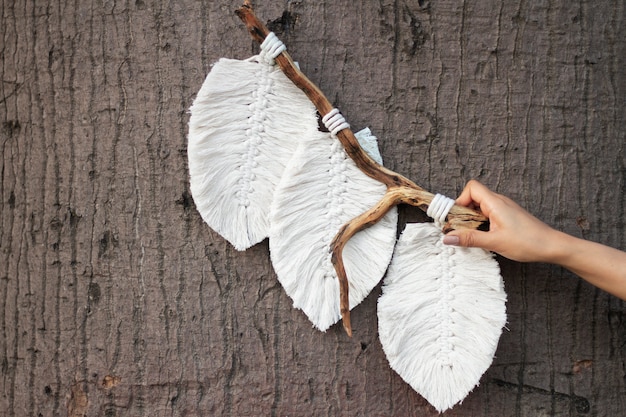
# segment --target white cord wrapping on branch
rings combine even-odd
[[[270,65],[274,65],[274,59],[279,55],[286,50],[286,47],[280,39],[276,36],[274,32],[270,32],[260,46],[261,48],[261,55]]]
[[[330,112],[323,116],[322,121],[326,127],[331,133],[332,135],[336,135],[340,131],[351,127],[346,121],[344,117],[337,108],[333,108]]]
[[[436,194],[429,206],[427,212],[428,216],[434,219],[435,223],[438,227],[442,227],[450,210],[455,204],[455,200],[452,199],[440,194]]]

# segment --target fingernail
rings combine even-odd
[[[460,243],[460,238],[457,236],[453,236],[447,235],[443,237],[443,243],[447,245],[449,245],[458,246]]]

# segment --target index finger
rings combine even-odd
[[[469,180],[462,192],[456,200],[457,205],[470,206],[473,204],[478,207],[488,218],[490,209],[486,202],[490,196],[494,195],[493,192],[477,180]]]

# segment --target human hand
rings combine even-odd
[[[452,231],[445,236],[443,242],[447,244],[468,247],[480,247],[497,253],[512,260],[523,262],[550,262],[554,256],[555,246],[559,239],[559,233],[533,216],[509,198],[493,192],[476,180],[470,180],[456,201],[457,204],[478,209],[490,220],[490,230],[486,232],[475,230],[458,230]]]

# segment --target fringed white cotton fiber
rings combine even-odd
[[[342,225],[375,205],[384,195],[386,188],[383,184],[366,176],[345,153],[338,139],[327,133],[318,132],[316,136],[301,142],[277,189],[271,211],[270,250],[272,262],[279,280],[293,301],[294,307],[302,309],[317,329],[324,331],[340,319],[339,282],[331,261],[331,242]],[[390,261],[396,237],[397,210],[393,208],[379,223],[360,232],[350,239],[342,253],[349,282],[350,309],[358,305],[381,279]]]
[[[377,138],[372,134],[370,129],[366,127],[358,132],[355,133],[355,137],[356,137],[362,149],[375,161],[379,164],[383,166],[383,161],[380,152]]]
[[[316,111],[312,103],[280,70],[255,56],[247,60],[222,59],[215,64],[205,80],[190,110],[188,153],[191,191],[196,207],[207,224],[231,243],[237,250],[243,250],[263,240],[269,234],[269,210],[275,189],[288,162],[302,138],[318,131]]]
[[[397,244],[383,287],[383,293],[378,302],[379,335],[383,348],[391,366],[397,373],[441,413],[464,399],[475,386],[492,362],[506,317],[505,305],[506,297],[497,262],[489,252],[476,248],[463,248],[443,245],[441,230],[431,223],[407,225]]]

